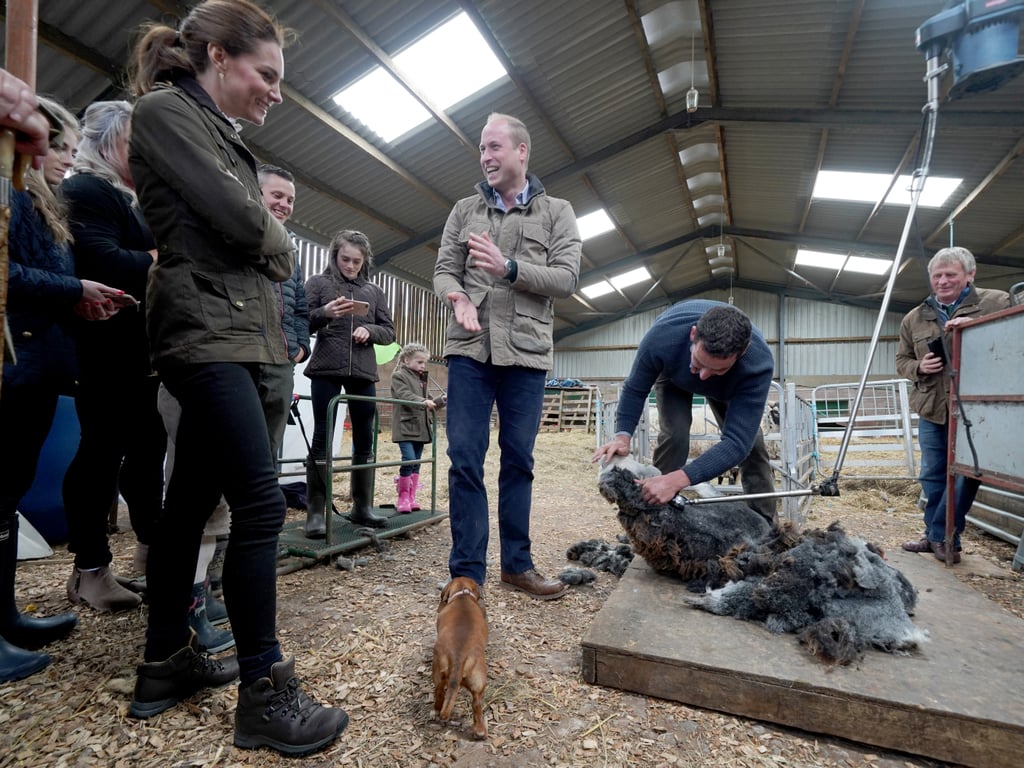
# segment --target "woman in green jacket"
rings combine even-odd
[[[134,86],[139,98],[133,113],[129,162],[143,212],[158,244],[159,256],[150,273],[147,291],[147,326],[154,366],[182,409],[176,440],[176,461],[148,555],[147,574],[150,609],[144,660],[140,666],[130,713],[136,717],[151,717],[207,686],[224,684],[240,675],[233,744],[246,748],[269,746],[288,755],[302,755],[330,744],[348,724],[346,712],[311,702],[294,674],[294,658],[285,661],[276,637],[276,545],[286,512],[256,381],[260,365],[288,363],[274,286],[294,272],[294,246],[287,232],[262,204],[255,159],[239,138],[234,119],[262,125],[270,106],[281,102],[285,29],[249,0],[206,0],[195,7],[177,30],[161,24],[150,26],[137,45]],[[223,576],[224,593],[238,652],[237,662],[212,660],[189,632],[188,615],[198,550],[206,518],[224,493],[233,517]]]

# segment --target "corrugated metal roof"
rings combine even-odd
[[[298,176],[298,197],[294,220],[304,235],[325,242],[341,227],[366,231],[385,271],[429,287],[440,233],[453,201],[470,193],[481,177],[475,146],[484,120],[494,110],[524,118],[534,138],[531,165],[551,194],[567,198],[580,214],[605,206],[619,229],[585,243],[583,285],[644,264],[654,280],[595,300],[557,300],[557,333],[562,338],[693,295],[726,290],[729,275],[713,276],[708,261],[720,240],[735,260],[735,290],[877,308],[886,280],[807,271],[792,264],[798,245],[892,258],[905,224],[906,209],[810,200],[819,167],[895,172],[902,159],[911,171],[926,93],[924,56],[914,48],[914,29],[946,5],[938,0],[887,2],[799,0],[696,0],[461,2],[453,0],[271,0],[263,4],[300,35],[286,54],[286,103],[272,110],[265,126],[244,131],[259,158],[287,166]],[[1024,77],[989,93],[940,104],[931,174],[963,177],[964,183],[941,209],[919,209],[917,219],[927,255],[948,242],[947,220],[955,210],[954,237],[979,257],[978,283],[999,288],[1024,277],[1024,230],[1019,223],[1024,187],[1018,144],[1024,136]],[[373,49],[391,56],[464,9],[513,68],[509,76],[447,112],[467,144],[435,119],[390,144],[383,142],[334,104],[330,96],[378,64]],[[80,110],[94,98],[116,96],[135,27],[176,4],[126,0],[50,0],[41,4],[38,87]],[[899,273],[892,306],[906,309],[928,290],[918,266]],[[701,107],[691,115],[684,110],[691,60]],[[676,85],[663,94],[657,73],[672,69]]]

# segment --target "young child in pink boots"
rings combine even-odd
[[[431,412],[438,408],[444,407],[446,399],[444,395],[434,399],[427,397],[428,385],[427,365],[430,353],[422,343],[413,342],[404,346],[399,355],[399,361],[392,375],[391,396],[395,399],[415,402],[420,405],[395,404],[393,408],[392,425],[392,441],[399,444],[402,461],[418,461],[422,456],[424,445],[432,441]],[[419,464],[405,464],[400,469],[400,475],[395,478],[398,493],[397,512],[404,514],[420,509],[415,500],[419,478]]]

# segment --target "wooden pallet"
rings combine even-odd
[[[540,428],[541,432],[554,432],[580,430],[593,431],[596,423],[596,387],[580,387],[578,388],[550,388],[545,390]]]

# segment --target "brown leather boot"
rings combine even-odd
[[[568,586],[557,579],[546,579],[533,568],[523,573],[513,574],[502,571],[501,576],[501,587],[508,589],[521,591],[536,599],[547,600],[558,599],[568,592]]]

